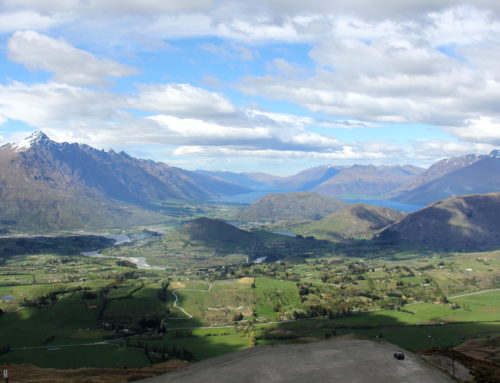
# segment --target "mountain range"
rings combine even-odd
[[[204,200],[221,195],[229,195],[247,192],[248,189],[239,185],[170,166],[163,163],[135,158],[123,152],[97,150],[89,146],[75,143],[58,143],[51,140],[42,132],[35,132],[23,141],[13,144],[7,144],[0,147],[0,222],[2,226],[29,229],[48,229],[92,227],[108,227],[158,222],[162,221],[162,216],[154,211],[154,202],[168,200]]]
[[[348,199],[363,198],[378,198],[405,184],[424,171],[424,169],[411,165],[397,166],[385,166],[363,165],[341,166],[323,165],[304,170],[294,175],[286,177],[280,177],[268,175],[261,173],[235,173],[224,171],[196,171],[200,174],[212,176],[250,188],[255,191],[264,190],[275,192],[290,192],[305,191],[316,192],[327,197]]]
[[[470,155],[442,160],[438,162],[406,184],[389,194],[389,198],[401,202],[419,205],[426,205],[447,198],[461,195],[489,193],[493,192],[500,191],[500,151],[496,150],[487,155]]]
[[[236,183],[256,191],[266,190],[271,193],[306,191],[315,192],[321,195],[341,199],[384,199],[422,207],[440,200],[460,195],[488,193],[500,191],[500,150],[495,150],[487,155],[480,155],[472,154],[438,161],[426,169],[409,165],[399,166],[385,166],[363,165],[341,166],[324,165],[306,169],[294,175],[287,177],[280,177],[268,175],[261,173],[238,173],[210,171],[196,171],[201,173]]]
[[[122,152],[99,150],[83,144],[54,142],[42,132],[36,132],[21,142],[6,144],[0,148],[0,229],[41,230],[123,226],[156,223],[165,219],[162,201],[204,201],[258,191],[265,193],[272,191],[280,193],[300,192],[290,197],[287,203],[282,197],[272,202],[275,208],[262,205],[276,197],[261,201],[260,211],[252,213],[252,207],[245,211],[248,220],[262,218],[267,220],[300,218],[319,219],[343,207],[340,202],[322,198],[328,197],[348,199],[381,198],[423,206],[442,199],[459,195],[496,192],[500,190],[500,151],[494,151],[488,155],[471,155],[439,161],[426,170],[413,166],[385,166],[363,165],[341,166],[324,165],[306,169],[292,176],[282,177],[261,173],[235,173],[224,171],[189,171],[151,160],[139,159]]]

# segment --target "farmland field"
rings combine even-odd
[[[165,269],[143,270],[118,263],[117,258],[96,258],[51,254],[24,255],[8,259],[0,268],[0,349],[9,350],[0,355],[0,363],[29,361],[39,366],[62,368],[84,366],[117,367],[138,367],[172,358],[199,360],[237,350],[280,342],[323,339],[327,336],[349,334],[385,340],[413,350],[456,345],[470,339],[500,336],[500,290],[500,252],[436,254],[421,256],[409,253],[392,260],[373,258],[318,257],[297,262],[245,263],[232,261],[231,257],[216,255],[217,261],[196,265],[192,258],[180,268],[173,266]],[[133,243],[119,250],[138,256]],[[195,258],[210,255],[198,253]]]

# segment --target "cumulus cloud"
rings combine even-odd
[[[448,128],[448,130],[458,137],[466,141],[480,143],[487,143],[493,145],[500,145],[500,118],[483,117],[485,116],[466,121],[466,126]]]
[[[123,145],[137,144],[160,145],[170,145],[238,146],[249,149],[295,150],[304,152],[337,150],[342,145],[338,140],[324,135],[308,131],[308,127],[317,123],[311,118],[251,109],[238,109],[219,94],[184,84],[167,84],[160,86],[139,86],[137,94],[126,96],[122,94],[52,82],[44,84],[28,85],[15,82],[0,87],[0,121],[13,120],[22,121],[34,127],[52,132],[56,138],[75,140],[101,146],[112,143]],[[129,110],[134,110],[151,115],[147,117],[138,116]],[[318,121],[318,125],[327,125],[326,121]],[[26,113],[26,105],[30,105],[30,113]]]
[[[414,141],[411,150],[413,160],[414,159],[432,160],[446,158],[461,156],[473,153],[483,154],[487,154],[496,149],[495,145],[479,143],[461,142],[430,139],[420,139]]]
[[[208,117],[213,116],[230,115],[235,113],[236,109],[227,98],[220,94],[187,84],[156,84],[154,85],[144,85],[140,86],[137,100],[133,105],[135,108],[174,115],[188,117],[201,116]]]
[[[360,120],[398,123],[417,122],[447,127],[461,126],[467,131],[474,130],[470,122],[486,117],[498,118],[500,111],[497,106],[500,99],[500,70],[496,62],[495,43],[489,42],[492,36],[482,45],[467,43],[446,50],[426,39],[426,29],[417,34],[417,26],[406,25],[406,36],[395,28],[389,36],[363,39],[350,37],[327,40],[318,44],[311,50],[310,55],[317,65],[316,71],[307,77],[285,73],[277,73],[260,76],[247,76],[241,80],[241,89],[248,95],[263,95],[273,99],[291,102],[302,106],[315,113],[324,113],[334,117],[355,118]],[[490,34],[495,35],[500,23],[490,20],[490,24],[483,25],[483,32],[491,26]],[[461,139],[467,136],[459,129],[447,129]],[[428,28],[434,29],[440,26],[434,24]]]
[[[465,2],[461,0],[409,0],[388,5],[386,0],[340,1],[258,0],[243,3],[226,0],[188,0],[181,2],[146,0],[86,0],[3,0],[0,16],[0,34],[20,29],[8,41],[8,56],[31,69],[54,73],[53,80],[46,84],[27,85],[16,82],[0,86],[0,123],[13,119],[24,121],[33,126],[52,129],[61,136],[71,134],[90,143],[110,142],[181,145],[176,154],[227,156],[237,155],[297,158],[303,153],[319,159],[380,158],[403,155],[400,147],[376,143],[346,143],[312,131],[311,127],[353,128],[373,126],[380,122],[433,124],[462,141],[445,145],[449,153],[460,152],[467,144],[471,151],[499,143],[500,59],[498,42],[500,38],[500,2],[491,0]],[[226,95],[183,83],[141,85],[127,95],[83,88],[78,86],[105,86],[109,78],[127,76],[137,73],[135,69],[74,47],[66,41],[91,42],[101,47],[130,44],[133,53],[143,48],[145,41],[202,36],[219,37],[208,43],[200,43],[197,47],[225,59],[251,61],[258,57],[263,44],[306,43],[310,50],[307,69],[301,60],[290,62],[276,54],[263,69],[265,74],[244,77],[238,85],[247,95],[293,103],[320,117],[303,117],[235,106]],[[419,153],[424,158],[441,141],[426,141]],[[45,31],[52,36],[58,33],[67,39],[57,39],[26,29]],[[30,105],[32,112],[27,115],[21,105]],[[72,133],[64,133],[63,126],[69,127]],[[207,81],[215,82],[206,72]]]
[[[106,84],[108,77],[120,77],[139,73],[134,69],[109,59],[100,59],[86,51],[78,49],[61,39],[54,39],[33,31],[18,31],[13,34],[8,42],[8,56],[10,60],[23,64],[31,70],[45,70],[54,73],[54,79],[59,82],[76,85],[93,85],[102,86]]]
[[[4,12],[0,12],[0,34],[5,33],[11,33],[18,30],[34,29],[35,30],[46,30],[62,22],[66,18],[62,15],[44,15],[32,10],[16,10],[18,11]]]
[[[178,156],[215,157],[241,157],[275,159],[290,159],[313,160],[325,161],[342,160],[368,160],[387,159],[392,157],[384,152],[368,152],[359,147],[349,145],[345,145],[328,151],[311,151],[305,152],[301,150],[285,150],[249,148],[231,147],[188,146],[182,146],[173,150],[173,155]]]
[[[58,83],[53,83],[29,85],[17,82],[6,85],[0,85],[0,116],[5,119],[18,120],[38,128],[47,128],[53,126],[63,126],[70,121],[80,121],[83,125],[89,118],[97,122],[111,120],[117,118],[120,107],[128,106],[128,101],[124,96],[114,93],[99,91]],[[29,111],[26,110],[29,105]]]

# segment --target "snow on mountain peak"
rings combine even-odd
[[[36,145],[51,141],[50,140],[50,139],[46,134],[41,131],[35,131],[23,140],[13,144],[13,148],[17,151],[24,151]]]
[[[493,150],[489,155],[489,157],[494,158],[500,159],[500,150]]]

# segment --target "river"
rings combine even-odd
[[[153,270],[164,270],[164,267],[157,266],[153,266],[148,263],[145,257],[116,257],[104,255],[99,252],[102,250],[97,250],[95,251],[85,252],[81,252],[81,255],[90,257],[103,258],[126,260],[135,264],[136,264],[138,269]],[[132,238],[130,236],[122,234],[105,234],[101,236],[115,240],[114,246],[129,242],[133,239],[143,239],[149,237],[146,235],[133,235]]]

